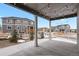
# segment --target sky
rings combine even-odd
[[[73,29],[77,29],[77,17],[73,17],[71,18],[67,18],[58,20],[52,21],[52,26],[62,25],[65,24],[69,24],[72,30]]]
[[[33,20],[34,20],[34,16],[36,16],[28,12],[26,12],[24,11],[10,6],[5,4],[1,4],[0,2],[0,23],[2,26],[2,21],[1,17],[6,17],[13,16],[18,17],[27,18]],[[76,18],[78,17],[72,17],[74,18],[69,18],[57,20],[55,20],[51,22],[51,26],[63,25],[64,24],[69,24],[72,29],[76,29],[77,28],[77,24],[75,23],[77,23]],[[39,29],[41,27],[49,27],[49,21],[43,18],[39,17],[38,18],[38,25]]]

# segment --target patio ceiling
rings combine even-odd
[[[8,4],[13,6],[16,7],[17,7],[23,10],[30,12],[34,14],[42,17],[48,19],[53,20],[65,18],[77,16],[77,5],[79,4],[75,3],[8,3]]]

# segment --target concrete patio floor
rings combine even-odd
[[[78,56],[79,54],[79,52],[77,50],[76,43],[77,45],[76,40],[75,38],[74,40],[70,39],[60,38],[56,37],[58,38],[52,38],[52,40],[44,39],[40,39],[39,42],[39,47],[34,47],[34,41],[28,42],[29,43],[24,43],[12,46],[6,48],[0,49],[0,55],[4,55],[17,56]]]

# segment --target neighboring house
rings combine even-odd
[[[70,29],[70,32],[75,33],[77,33],[77,29]]]
[[[37,30],[40,32],[48,32],[50,30],[48,28],[44,27],[40,28]]]
[[[51,26],[51,31],[54,32],[70,32],[70,25],[66,24],[62,25],[60,25],[52,27]]]
[[[14,17],[2,17],[2,29],[3,33],[12,33],[15,29],[18,33],[20,38],[21,37],[22,37],[23,34],[29,34],[29,30],[32,29],[34,29],[34,21],[30,20],[26,18]]]
[[[1,24],[0,26],[0,32],[2,29]]]
[[[39,28],[38,31],[38,38],[40,38],[44,37],[44,39],[47,35],[48,37],[49,28],[43,27],[41,28]]]

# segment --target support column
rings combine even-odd
[[[79,51],[79,5],[78,3],[77,10],[77,45]]]
[[[38,17],[39,16],[35,15],[35,46],[38,47],[38,39],[37,35],[38,23]]]
[[[51,20],[49,20],[49,40],[51,40]]]
[[[30,39],[30,26],[28,26],[28,30],[29,28],[28,32],[29,36],[29,41]]]

